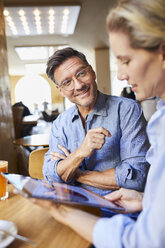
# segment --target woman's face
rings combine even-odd
[[[118,73],[117,75],[119,80],[127,80],[128,84],[132,86],[132,90],[136,93],[136,99],[140,101],[154,96],[160,96],[165,102],[165,54],[159,49],[154,52],[150,52],[143,49],[135,49],[131,47],[128,35],[120,31],[116,32],[110,32],[109,36],[110,42],[110,46],[114,54],[117,59],[118,67]]]

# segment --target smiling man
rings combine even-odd
[[[146,123],[141,108],[137,102],[133,100],[121,97],[105,95],[97,90],[96,75],[92,68],[88,63],[84,54],[71,48],[67,48],[56,51],[49,59],[47,65],[47,74],[56,85],[57,88],[63,96],[68,98],[75,105],[61,114],[53,123],[50,139],[49,150],[45,157],[43,172],[45,179],[51,182],[54,181],[78,184],[95,192],[101,195],[105,195],[113,189],[121,187],[134,189],[143,191],[149,166],[145,159],[145,154],[149,147],[145,131],[146,127]],[[55,160],[50,156],[55,151]]]

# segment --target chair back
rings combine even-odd
[[[19,106],[20,107],[12,107],[13,119],[14,125],[15,135],[15,139],[20,138],[21,134],[21,130],[22,124],[23,114],[24,108]]]
[[[29,175],[33,178],[40,179],[44,179],[44,177],[42,171],[44,161],[45,153],[50,149],[48,148],[45,148],[41,149],[35,150],[30,153],[29,160]]]

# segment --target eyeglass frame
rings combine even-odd
[[[74,84],[72,88],[72,89],[67,90],[69,89],[65,89],[64,84],[64,82],[69,80],[72,82],[70,83],[74,82],[73,79],[74,76],[76,79],[76,80],[80,81],[78,80],[82,81],[78,78],[77,78],[77,74],[79,74],[83,71],[86,71],[86,75],[83,76],[85,77],[87,75],[89,70],[87,69],[90,69],[90,65],[87,65],[86,67],[76,73],[76,75],[73,75],[71,79],[63,80],[65,81],[60,85],[58,84],[54,78],[54,80],[55,84],[59,87],[62,88],[67,91],[72,91],[74,88]]]

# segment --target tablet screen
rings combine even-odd
[[[26,177],[21,175],[15,174],[2,173],[4,177],[6,177],[8,181],[12,184],[26,197],[31,197],[45,199],[50,200],[61,203],[70,204],[86,205],[89,206],[98,207],[102,208],[102,207],[114,210],[122,210],[124,209],[120,207],[100,196],[88,190],[78,186],[69,185],[67,184],[54,182],[51,186],[47,181],[36,179],[34,179],[30,177]]]

